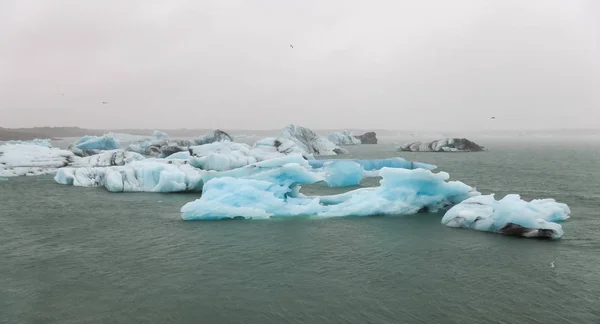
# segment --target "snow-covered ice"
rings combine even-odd
[[[390,215],[402,215],[413,214],[423,210],[434,211],[460,202],[479,193],[466,184],[456,181],[448,181],[449,176],[446,172],[433,173],[428,170],[418,169],[412,170],[385,168],[381,170],[380,187],[356,189],[339,195],[308,197],[299,193],[299,183],[289,178],[287,183],[270,180],[243,179],[230,177],[222,177],[210,180],[205,183],[202,197],[185,205],[181,209],[183,219],[190,220],[237,218],[265,219],[274,216],[307,216],[326,217],[349,216]]]
[[[528,237],[538,237],[558,239],[563,235],[562,226],[556,222],[565,220],[570,217],[570,208],[565,204],[559,203],[552,199],[533,200],[529,202],[522,200],[519,195],[511,194],[498,201],[496,201],[493,194],[474,197],[466,200],[447,211],[441,222],[447,226],[452,227],[470,228],[476,230],[494,232],[509,235]]]
[[[344,132],[334,132],[329,134],[327,138],[328,140],[337,145],[342,145],[340,146],[349,145],[354,145],[361,144],[361,140],[355,137],[352,133],[347,131],[342,131]]]
[[[0,177],[7,177],[29,175],[38,175],[54,173],[57,168],[66,166],[73,162],[77,157],[70,151],[53,148],[42,145],[27,143],[22,143],[18,144],[4,144],[0,145]]]

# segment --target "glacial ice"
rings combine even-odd
[[[68,166],[75,167],[97,167],[116,166],[120,166],[136,161],[144,160],[146,158],[139,153],[126,151],[122,149],[118,149],[114,150],[104,151],[101,153],[85,157],[77,158],[72,161]]]
[[[337,145],[342,145],[340,146],[349,145],[354,145],[361,144],[361,140],[353,136],[353,134],[347,131],[342,131],[344,132],[334,132],[329,134],[327,138],[328,140]]]
[[[557,239],[563,236],[562,225],[555,223],[569,218],[570,210],[566,204],[559,203],[552,199],[533,200],[529,202],[522,200],[519,195],[509,194],[497,202],[492,194],[469,198],[448,210],[442,219],[442,224],[451,227],[471,228],[476,230],[494,232],[502,234],[529,237],[537,237]]]
[[[363,177],[363,167],[358,163],[351,160],[346,160],[336,161],[332,160],[325,163],[323,168],[326,175],[325,181],[329,187],[337,187],[354,186],[359,185]]]
[[[225,141],[233,141],[233,137],[224,131],[218,129],[214,131],[199,138],[195,139],[195,144],[198,145],[209,144],[209,143]]]
[[[260,148],[267,149],[274,148],[278,152],[284,154],[300,154],[304,156],[309,160],[314,159],[313,155],[308,153],[302,148],[293,141],[287,139],[270,137],[259,140],[254,143],[253,148]]]
[[[4,144],[0,145],[0,177],[6,177],[30,175],[40,175],[53,173],[58,168],[68,165],[77,158],[71,151],[48,147],[44,145],[39,145],[35,143],[21,143],[17,144]]]
[[[88,150],[100,150],[98,151],[118,149],[120,148],[120,144],[114,137],[108,134],[101,136],[84,136],[73,144],[70,148],[76,154],[81,156],[80,152]]]
[[[357,163],[361,165],[365,171],[377,170],[381,169],[385,167],[392,168],[414,169],[421,168],[419,169],[433,170],[437,168],[437,166],[425,163],[419,162],[413,162],[406,160],[402,158],[390,158],[386,159],[362,159],[352,160],[332,159],[310,160],[308,161],[310,165],[314,168],[323,168],[324,164],[333,161],[352,161]]]
[[[181,210],[183,220],[198,220],[232,218],[264,219],[273,216],[309,216],[322,217],[388,215],[402,215],[413,214],[423,210],[434,211],[460,202],[479,193],[466,184],[456,181],[448,181],[449,176],[446,172],[433,173],[429,170],[417,169],[413,170],[386,168],[381,170],[380,187],[356,189],[339,195],[308,197],[299,193],[299,183],[290,178],[286,184],[278,181],[221,177],[205,182],[202,197],[183,206]]]
[[[52,147],[51,140],[49,139],[35,139],[33,140],[28,140],[24,141],[22,140],[18,140],[0,141],[0,145],[7,144],[16,144],[33,145],[42,146],[50,148]]]
[[[104,186],[109,192],[166,192],[199,191],[202,189],[202,172],[184,163],[178,164],[173,164],[165,163],[166,160],[144,160],[142,161],[135,161],[123,166],[102,167],[72,168],[68,167],[59,169],[53,180],[60,184],[87,187]]]
[[[293,142],[307,154],[320,155],[335,155],[348,153],[345,149],[341,148],[327,139],[319,135],[310,129],[290,124],[283,129],[275,139],[280,141],[284,140],[288,140]]]
[[[189,151],[189,150],[187,151],[183,151],[175,153],[172,154],[166,157],[166,159],[180,159],[184,160],[189,159],[192,157]]]
[[[425,152],[474,152],[483,151],[484,148],[469,140],[465,138],[445,138],[443,139],[437,140],[429,142],[420,142],[408,143],[397,147],[397,151]]]
[[[192,142],[188,140],[176,139],[169,139],[169,137],[166,133],[155,130],[151,136],[143,140],[129,144],[129,150],[147,156],[164,158],[178,152],[187,151]]]

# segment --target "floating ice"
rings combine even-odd
[[[532,200],[530,203],[520,199],[519,195],[511,194],[498,201],[494,200],[494,194],[469,198],[448,210],[442,220],[442,224],[451,227],[471,228],[476,230],[494,232],[509,235],[528,237],[538,237],[558,239],[564,234],[561,225],[554,223],[569,218],[570,210],[566,204],[558,203],[553,199]]]
[[[434,211],[462,201],[478,193],[474,189],[463,183],[455,181],[448,181],[449,175],[444,172],[435,174],[428,170],[419,169],[413,170],[385,168],[381,170],[382,179],[379,187],[357,189],[340,195],[308,197],[298,193],[298,182],[281,183],[270,181],[225,177],[213,179],[205,183],[202,197],[183,206],[181,210],[183,219],[188,220],[235,218],[239,217],[257,219],[275,216],[309,216],[326,217],[349,216],[390,215],[402,215],[413,214],[423,210]]]
[[[337,187],[352,186],[359,185],[363,177],[363,170],[362,166],[358,163],[354,161],[348,160],[344,160],[340,161],[329,161],[324,164],[324,170],[327,175],[324,181],[331,187]]]
[[[181,140],[169,139],[169,137],[166,133],[155,130],[152,136],[147,138],[146,139],[129,145],[129,150],[146,156],[159,157],[166,157],[178,152],[187,151],[192,142],[188,140]]]
[[[85,157],[78,158],[73,160],[69,165],[73,167],[97,167],[116,166],[120,166],[136,161],[143,160],[146,158],[139,153],[126,151],[121,149],[106,151],[98,154]]]
[[[327,139],[321,136],[309,129],[291,124],[291,125],[286,126],[276,138],[276,139],[283,143],[283,140],[288,140],[293,142],[307,154],[322,155],[334,155],[348,153],[345,149],[339,147]]]
[[[29,175],[39,175],[53,173],[58,168],[69,165],[77,158],[72,152],[65,150],[58,149],[30,143],[22,143],[20,144],[6,144],[0,145],[0,177],[7,177]]]
[[[420,142],[408,143],[398,147],[397,150],[400,151],[427,152],[472,152],[483,151],[484,148],[469,140],[465,138],[447,138],[424,143]]]
[[[313,168],[322,168],[324,164],[332,161],[352,161],[357,163],[361,165],[365,171],[377,170],[381,169],[385,167],[392,168],[414,169],[421,168],[419,169],[433,170],[437,168],[437,166],[425,163],[419,162],[413,162],[406,160],[402,158],[391,158],[387,159],[374,159],[352,160],[333,159],[331,160],[310,160],[309,163]]]
[[[42,146],[50,148],[52,147],[50,139],[33,139],[35,140],[24,141],[20,140],[0,141],[0,145],[7,144],[16,144],[33,145]]]
[[[194,141],[196,145],[200,145],[207,144],[215,142],[228,141],[233,141],[233,138],[227,133],[219,129],[216,130],[199,138]]]
[[[89,155],[84,152],[89,150],[96,151],[111,150],[120,148],[120,144],[115,138],[110,135],[104,135],[102,136],[84,136],[73,144],[70,148],[76,155],[82,156]]]
[[[361,140],[353,136],[353,134],[347,131],[342,131],[344,132],[334,132],[329,134],[327,138],[328,140],[337,145],[354,145],[361,144]]]
[[[165,192],[198,191],[202,190],[202,172],[186,164],[173,164],[165,163],[166,160],[146,160],[142,161],[136,161],[124,166],[84,168],[60,168],[54,178],[55,181],[60,184],[88,187],[104,186],[109,192]]]
[[[168,159],[181,159],[186,160],[184,159],[189,159],[192,157],[189,151],[183,151],[175,153],[172,154],[165,158]]]
[[[313,155],[308,153],[294,142],[290,140],[281,138],[265,138],[257,141],[253,146],[255,148],[261,148],[269,150],[270,148],[274,148],[278,152],[284,154],[300,154],[304,156],[309,160],[314,159]]]

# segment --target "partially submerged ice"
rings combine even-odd
[[[342,131],[344,132],[334,132],[329,134],[327,138],[328,140],[337,145],[342,145],[340,146],[349,145],[354,145],[361,144],[361,140],[357,138],[351,133],[347,131]]]
[[[494,194],[475,197],[466,200],[447,211],[441,222],[447,226],[452,227],[469,228],[481,231],[486,231],[515,236],[557,239],[563,236],[562,225],[555,223],[569,218],[570,210],[566,204],[556,202],[554,199],[543,199],[527,202],[521,199],[519,195],[511,194],[498,201],[494,199]]]
[[[357,163],[361,165],[364,170],[368,171],[381,169],[385,167],[392,168],[414,169],[421,168],[419,169],[433,170],[437,168],[437,166],[430,164],[419,162],[414,162],[401,158],[389,158],[387,159],[352,159],[348,160],[338,159],[332,159],[310,160],[309,163],[313,168],[322,168],[325,164],[329,162],[352,161]]]
[[[321,155],[335,155],[348,153],[345,149],[341,148],[327,139],[319,135],[310,129],[290,124],[284,128],[276,138],[278,141],[288,140],[294,143],[307,154],[311,154],[316,156]]]
[[[299,185],[304,183],[293,178],[282,181],[247,179],[224,177],[213,179],[205,183],[202,197],[185,205],[181,209],[183,220],[199,220],[233,218],[263,219],[275,216],[307,216],[322,217],[388,215],[402,215],[413,214],[423,210],[434,211],[460,202],[479,193],[466,184],[456,181],[448,181],[449,176],[446,172],[435,173],[421,169],[412,170],[385,168],[381,170],[382,179],[379,187],[358,189],[337,195],[308,197],[299,193]]]
[[[428,142],[417,142],[409,143],[402,145],[397,148],[398,151],[425,152],[476,152],[483,151],[484,147],[480,146],[477,144],[465,138],[446,138]]]

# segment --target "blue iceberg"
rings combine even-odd
[[[494,199],[494,194],[475,197],[466,200],[448,210],[442,219],[442,224],[451,227],[469,228],[481,231],[494,232],[507,235],[556,239],[560,238],[564,233],[561,225],[556,222],[565,220],[569,218],[570,210],[566,204],[556,202],[554,199],[543,199],[527,202],[521,199],[519,195],[511,194],[498,201]]]
[[[352,161],[360,164],[365,171],[379,170],[386,167],[389,168],[416,169],[436,170],[437,166],[425,163],[419,162],[413,162],[406,160],[402,158],[391,158],[387,159],[355,159],[330,159],[314,160],[310,160],[309,163],[313,168],[323,168],[325,164],[329,162]]]
[[[108,150],[119,149],[120,145],[118,141],[113,136],[109,135],[104,135],[102,136],[84,136],[73,144],[73,148],[80,150]]]
[[[480,195],[472,187],[457,181],[448,181],[449,176],[446,172],[434,173],[428,170],[418,169],[413,170],[386,168],[381,170],[382,179],[379,187],[357,189],[338,195],[307,197],[299,192],[299,185],[317,179],[294,177],[272,178],[263,180],[259,179],[245,179],[229,177],[221,177],[209,180],[205,183],[202,197],[183,206],[181,211],[183,220],[199,220],[232,218],[263,219],[275,216],[302,216],[325,217],[383,215],[402,215],[413,214],[423,210],[434,211],[458,203],[475,195]]]
[[[363,177],[363,169],[361,165],[355,161],[347,160],[343,160],[339,161],[328,161],[322,166],[326,175],[325,181],[329,187],[337,187],[354,186],[359,185]]]

